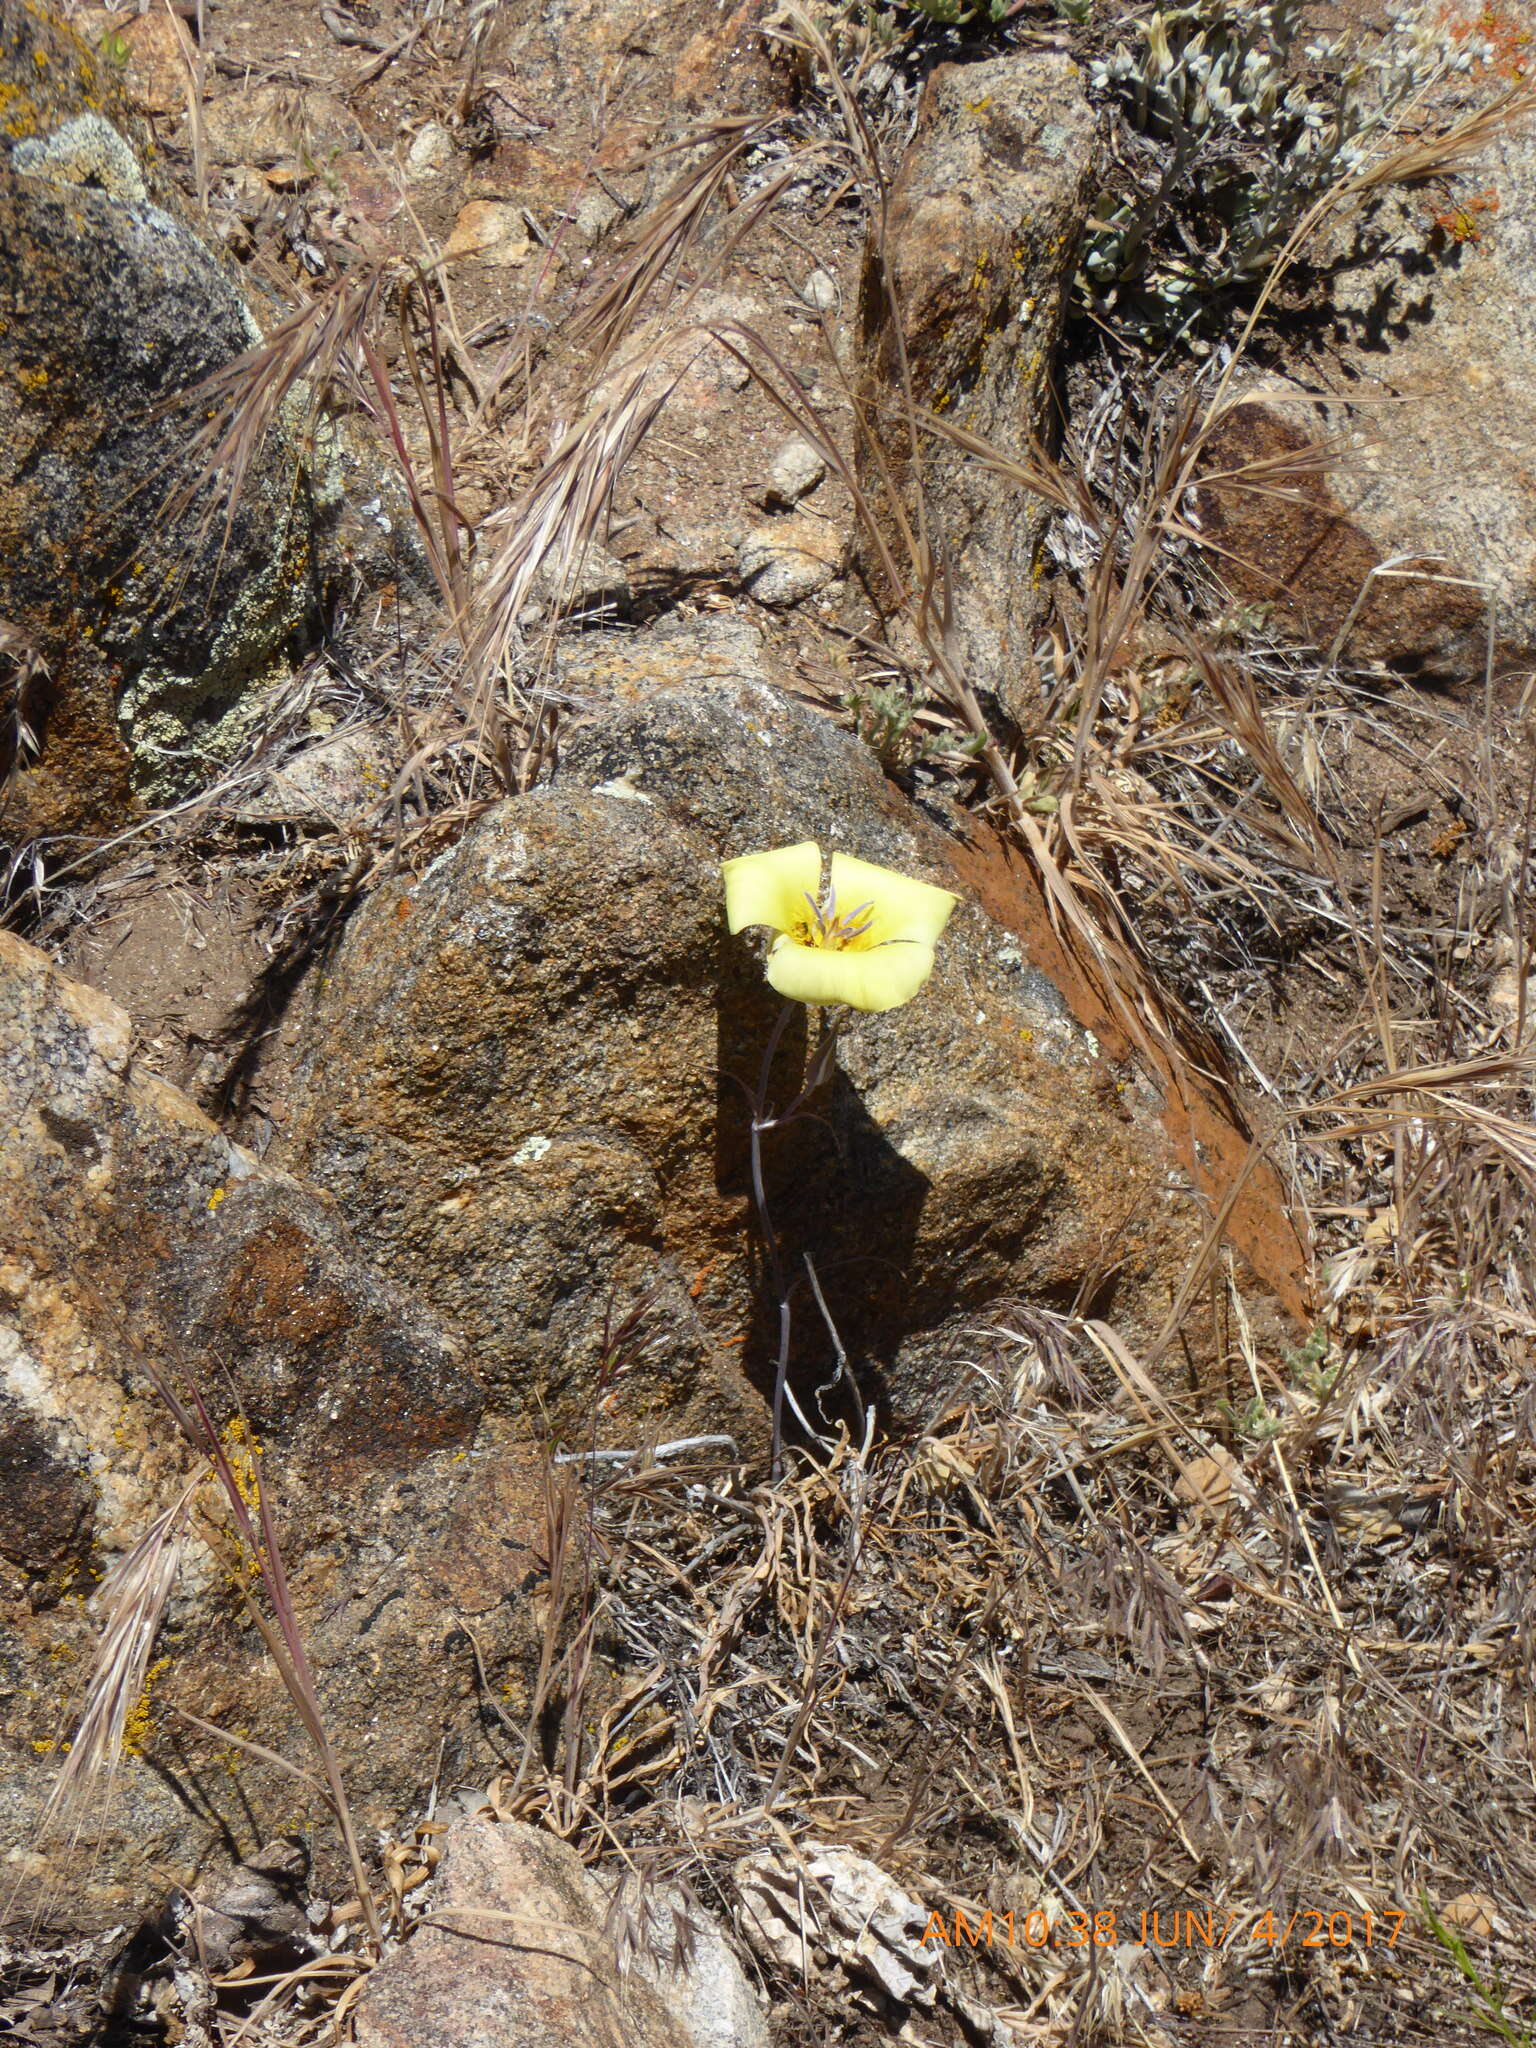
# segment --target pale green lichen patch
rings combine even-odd
[[[277,536],[270,565],[247,579],[228,606],[206,660],[192,673],[152,659],[137,671],[122,693],[118,707],[119,728],[132,760],[132,784],[140,798],[151,805],[169,803],[238,758],[261,721],[264,700],[290,673],[284,649],[302,625],[309,608],[307,525],[291,507]]]
[[[148,188],[132,149],[113,125],[97,113],[84,113],[67,120],[49,135],[20,142],[12,154],[12,168],[21,174],[42,178],[56,185],[85,187],[98,190],[121,203],[144,203],[149,197]]]
[[[125,694],[118,713],[132,761],[131,781],[134,791],[150,808],[170,804],[230,767],[246,752],[261,724],[272,693],[288,681],[292,670],[285,660],[274,657],[265,669],[243,674],[238,680],[213,686],[206,675],[190,679],[148,667]]]

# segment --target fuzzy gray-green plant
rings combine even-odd
[[[1091,84],[1116,104],[1123,120],[1115,179],[1098,197],[1080,259],[1076,291],[1083,307],[1151,340],[1188,332],[1223,293],[1260,281],[1307,210],[1333,184],[1357,171],[1410,105],[1427,97],[1453,71],[1467,69],[1486,52],[1475,39],[1455,44],[1428,8],[1389,8],[1389,31],[1369,54],[1343,36],[1298,47],[1305,0],[1189,0],[1189,5],[1156,6],[1135,22],[1136,41],[1091,66]]]
[[[941,25],[958,25],[982,19],[996,23],[1006,18],[1012,8],[1013,0],[908,0],[912,10]]]

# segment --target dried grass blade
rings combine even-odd
[[[189,1532],[192,1504],[205,1479],[200,1473],[114,1566],[92,1601],[104,1618],[102,1634],[84,1684],[80,1717],[68,1755],[52,1788],[39,1821],[40,1833],[62,1821],[77,1835],[88,1806],[106,1802],[121,1756],[128,1717],[143,1694],[150,1657],[167,1601],[175,1585]]]
[[[670,145],[643,155],[628,167],[638,169],[667,155],[703,149],[702,160],[685,168],[640,223],[621,254],[607,284],[566,329],[566,339],[575,347],[592,346],[600,370],[634,329],[669,272],[675,280],[681,260],[699,236],[710,209],[723,194],[733,165],[773,124],[759,116],[722,118]],[[711,267],[716,270],[784,188],[791,174],[780,174],[767,193],[757,195],[715,253]]]
[[[214,488],[225,504],[226,537],[245,493],[250,471],[282,409],[301,385],[308,388],[315,404],[328,383],[352,370],[359,342],[387,289],[398,278],[398,266],[390,262],[351,278],[285,318],[265,341],[164,403],[162,412],[202,416],[182,447],[179,463],[184,479],[167,497],[161,513],[172,520],[181,517],[205,490]]]
[[[538,571],[545,566],[557,584],[566,583],[588,546],[597,540],[620,476],[664,408],[682,372],[659,368],[653,352],[614,378],[595,398],[580,421],[565,433],[510,519],[511,531],[491,567],[466,652],[468,670],[480,691],[492,690],[518,637],[518,620]]]

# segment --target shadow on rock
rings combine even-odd
[[[912,1263],[930,1183],[891,1143],[840,1066],[836,1067],[793,1122],[763,1135],[763,1176],[770,1217],[779,1242],[792,1307],[791,1386],[812,1424],[834,1428],[840,1419],[858,1434],[860,1403],[879,1397],[881,1368],[912,1330],[916,1313],[940,1318],[947,1310],[913,1279]],[[764,987],[760,997],[722,1005],[715,1166],[717,1192],[727,1200],[751,1203],[750,1106],[780,1001]],[[753,1281],[760,1314],[744,1340],[743,1367],[767,1400],[771,1396],[777,1361],[777,1301],[761,1228],[752,1229]],[[783,1111],[803,1090],[822,1025],[796,1006],[767,1078],[766,1112]],[[840,1353],[854,1377],[858,1399],[837,1383]]]

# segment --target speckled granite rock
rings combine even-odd
[[[534,1828],[477,1817],[456,1821],[448,1831],[434,1886],[430,1922],[372,1973],[357,2003],[354,2034],[362,2048],[555,2048],[768,2048],[769,2035],[749,1984],[716,1926],[666,1887],[651,1896],[648,1929],[629,1969],[620,1971],[609,1892],[566,1843]],[[691,1930],[687,1956],[673,1966],[673,1905]]]
[[[611,1306],[648,1301],[661,1337],[627,1380],[622,1412],[631,1431],[723,1426],[757,1441],[762,1408],[745,1404],[734,1360],[761,1382],[767,1329],[746,1202],[746,1135],[740,1081],[753,1078],[777,1010],[748,942],[723,932],[718,859],[807,837],[954,887],[947,840],[889,785],[864,746],[746,674],[652,695],[663,669],[636,653],[625,674],[641,700],[569,738],[556,785],[498,806],[412,888],[387,887],[355,918],[312,1015],[291,1161],[336,1196],[371,1253],[421,1292],[470,1343],[498,1405],[584,1428]],[[851,1022],[817,1120],[776,1135],[767,1150],[777,1209],[793,1268],[811,1252],[844,1342],[883,1402],[910,1409],[953,1379],[964,1330],[981,1310],[1017,1291],[1057,1304],[1117,1287],[1117,1314],[1155,1320],[1198,1222],[1171,1169],[1150,1088],[1108,1086],[1093,1043],[1009,933],[967,898],[944,938],[934,979],[907,1009]],[[778,1098],[791,1094],[807,1052],[806,1013],[797,1012],[774,1079]],[[811,1308],[799,1320],[806,1371],[826,1364],[826,1335]],[[677,635],[673,661],[698,671]]]

